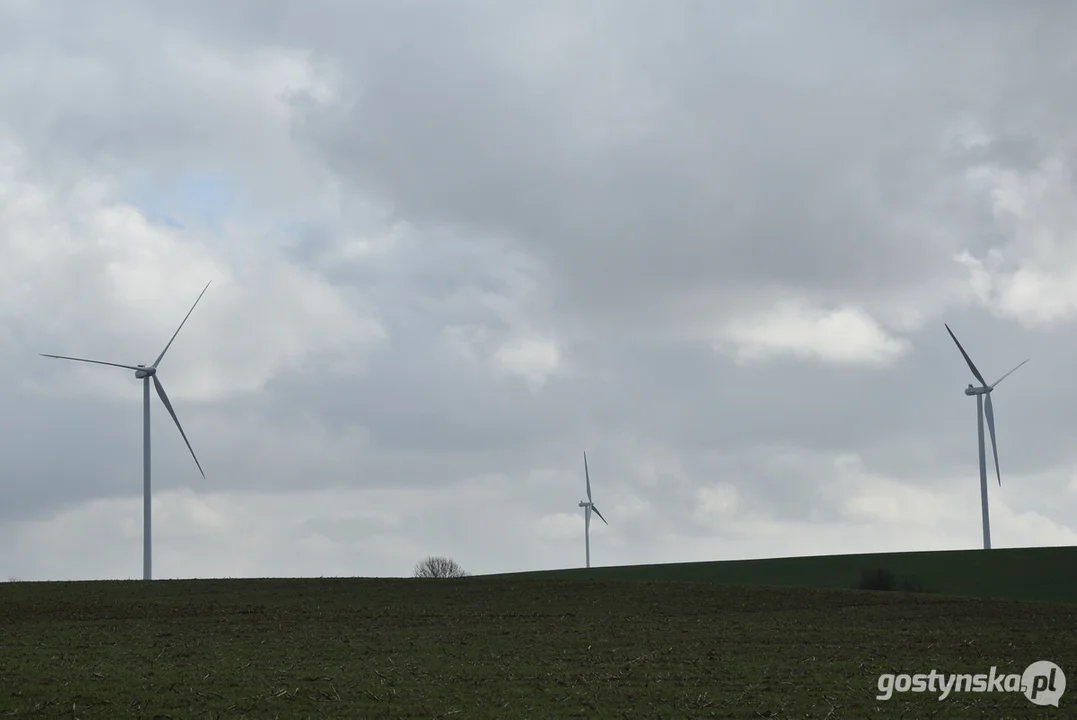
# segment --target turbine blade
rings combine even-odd
[[[608,523],[605,519],[597,509],[597,507],[592,506],[592,509],[595,514],[602,519],[603,522],[608,525]]]
[[[1003,380],[1022,366],[1030,360],[1028,358],[1020,363],[1012,369],[997,380],[991,387],[992,389],[999,384]]]
[[[80,358],[47,354],[38,354],[44,357],[69,360],[111,366],[137,371],[141,369],[136,366],[126,365]]]
[[[587,492],[588,502],[591,502],[592,498],[591,488],[589,480],[589,473],[587,461],[586,452],[584,452],[585,470],[586,488]]]
[[[975,366],[970,358],[948,325],[944,325],[951,337],[954,341],[976,379],[980,382],[982,386],[987,387],[987,384],[978,370]]]
[[[993,406],[990,393],[987,393],[985,397],[985,416],[989,431],[995,467],[999,486],[1001,486],[1001,481],[996,442],[996,437],[994,419]]]
[[[184,431],[182,427],[159,379],[154,375],[152,377],[154,385],[158,394],[175,423],[195,461],[201,474],[205,479],[205,475]]]
[[[205,287],[196,300],[168,343],[162,351],[151,367],[156,369],[174,340],[193,311],[195,307],[208,288],[212,280]]]

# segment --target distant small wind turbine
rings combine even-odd
[[[143,399],[144,421],[143,437],[144,501],[144,580],[150,580],[152,576],[151,567],[151,469],[150,416],[150,384],[151,380],[161,400],[171,416],[192,455],[201,474],[205,478],[204,472],[178,419],[170,401],[157,375],[157,369],[167,351],[209,286],[208,282],[164,349],[151,366],[140,365],[134,366],[58,355],[40,354],[45,357],[106,365],[135,371],[135,378],[143,380]]]
[[[1001,486],[1001,480],[998,459],[993,407],[991,393],[997,385],[1029,360],[1024,360],[989,386],[947,324],[946,329],[954,341],[975,378],[979,381],[980,387],[969,384],[964,393],[969,396],[976,395],[977,401],[978,444],[981,495],[983,536],[983,546],[985,550],[991,549],[988,501],[987,470],[985,447],[984,426],[985,415],[991,439],[993,458],[999,485]]]
[[[578,506],[585,508],[585,536],[586,558],[587,568],[590,568],[589,528],[591,517],[593,511],[608,527],[608,523],[598,510],[592,501],[592,497],[586,453],[584,453],[586,490],[588,499],[586,502],[581,501]]]

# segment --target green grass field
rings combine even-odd
[[[641,568],[596,571],[596,578],[487,576],[457,580],[345,579],[0,583],[0,717],[128,718],[819,718],[989,718],[1071,717],[1068,694],[1059,708],[1034,706],[1020,693],[959,693],[940,701],[937,694],[899,694],[886,701],[876,700],[878,674],[908,672],[1019,673],[1034,660],[1049,659],[1067,670],[1077,667],[1077,651],[1068,634],[1077,624],[1077,605],[917,594],[794,587],[758,587],[702,582],[601,579],[602,573],[647,573]],[[838,575],[837,559],[816,559]],[[1022,578],[1014,571],[991,573],[993,578]],[[1008,567],[1007,551],[996,551],[998,563]]]
[[[582,578],[662,581],[666,580],[828,588],[857,588],[864,570],[887,569],[900,580],[909,579],[922,585],[924,591],[973,597],[1077,603],[1077,546],[1007,549],[877,554],[865,554],[630,566],[520,573],[505,577],[544,577],[564,579]]]

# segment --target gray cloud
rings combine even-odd
[[[596,557],[623,563],[824,551],[973,546],[979,539],[973,401],[961,394],[969,375],[941,325],[949,321],[989,377],[1034,358],[996,393],[1004,487],[991,490],[997,545],[1074,541],[1071,358],[1077,284],[1070,84],[1072,8],[992,3],[819,4],[586,2],[515,3],[191,3],[161,8],[117,1],[57,13],[42,4],[0,8],[0,251],[2,400],[0,538],[17,550],[12,571],[27,577],[106,576],[138,571],[141,414],[137,382],[36,358],[42,351],[141,361],[154,354],[206,279],[216,281],[169,357],[165,383],[209,477],[203,481],[161,409],[153,408],[159,567],[163,574],[404,574],[423,553],[450,552],[473,572],[576,563],[580,559],[581,451],[588,450],[608,527],[595,531]]]

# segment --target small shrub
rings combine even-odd
[[[872,570],[864,570],[857,588],[862,590],[883,591],[896,591],[920,593],[932,592],[926,589],[920,581],[914,577],[907,577],[899,580],[892,572],[884,568],[879,568]]]
[[[891,591],[896,589],[896,579],[893,573],[883,568],[879,568],[874,570],[867,570],[863,571],[860,583],[857,587],[862,590],[885,591]]]

